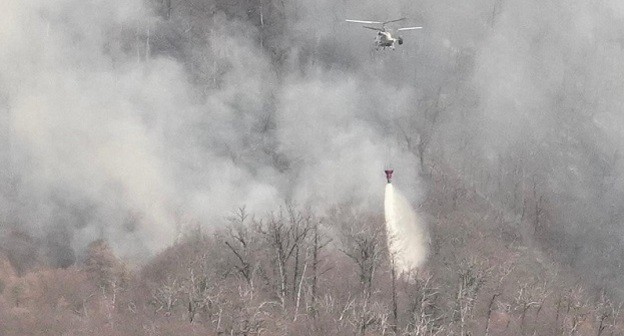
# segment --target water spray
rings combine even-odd
[[[407,273],[422,266],[426,260],[428,252],[428,237],[424,223],[415,212],[408,201],[399,191],[395,189],[391,182],[393,170],[385,170],[387,181],[385,192],[385,218],[388,241],[388,246],[395,269],[400,274]]]

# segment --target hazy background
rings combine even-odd
[[[88,242],[103,237],[124,257],[139,260],[171,244],[187,225],[219,226],[224,216],[243,204],[259,214],[287,201],[310,205],[319,211],[343,202],[381,212],[385,165],[395,168],[396,184],[413,202],[425,198],[432,170],[443,168],[459,176],[512,218],[533,219],[535,238],[527,237],[525,243],[551,247],[560,260],[578,269],[596,268],[586,276],[600,282],[621,277],[623,197],[620,151],[624,139],[621,92],[624,87],[624,5],[617,1],[390,1],[315,1],[91,0],[6,0],[0,18],[0,103],[1,149],[0,208],[5,248],[22,257],[46,256],[52,265],[64,266],[75,262]],[[343,19],[388,20],[407,16],[406,25],[423,25],[423,30],[403,33],[405,44],[392,51],[372,52],[374,33]]]

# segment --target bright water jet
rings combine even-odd
[[[426,260],[428,247],[428,236],[423,221],[417,215],[405,197],[388,182],[385,192],[385,218],[388,241],[388,245],[394,264],[395,269],[399,274],[406,273],[423,265]]]

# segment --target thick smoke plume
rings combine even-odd
[[[429,241],[424,223],[415,212],[410,204],[407,200],[392,184],[388,183],[385,190],[385,220],[387,232],[389,251],[395,267],[399,273],[407,273],[418,268],[423,265],[427,258]]]
[[[236,207],[246,205],[250,211],[261,212],[285,201],[309,205],[321,211],[333,203],[344,202],[381,212],[380,172],[389,162],[399,172],[410,202],[424,195],[433,170],[452,173],[511,218],[527,224],[523,244],[531,244],[529,233],[571,266],[600,281],[617,282],[624,274],[618,263],[622,254],[624,188],[621,151],[624,140],[622,116],[624,77],[624,6],[618,0],[526,1],[496,0],[453,1],[339,1],[317,0],[263,1],[5,0],[0,15],[0,208],[3,246],[29,258],[45,254],[53,264],[66,265],[75,262],[83,248],[94,239],[105,238],[122,256],[142,258],[170,244],[189,225],[217,226]],[[372,53],[372,32],[344,22],[344,18],[382,21],[408,16],[408,25],[424,25],[423,31],[402,34],[406,43],[392,52]]]
[[[278,65],[263,45],[285,42],[301,33],[296,27],[305,21],[279,20],[294,27],[268,35],[226,11],[231,7],[202,11],[198,17],[183,11],[187,3],[177,4],[169,18],[162,17],[142,0],[103,0],[93,1],[63,0],[7,0],[0,18],[0,124],[2,128],[2,184],[0,192],[1,229],[6,242],[25,233],[33,237],[32,250],[25,254],[44,256],[54,265],[71,265],[90,241],[105,238],[123,258],[143,259],[173,242],[188,225],[219,226],[225,216],[241,205],[261,213],[285,202],[303,203],[321,211],[339,202],[350,201],[365,208],[380,209],[380,194],[365,181],[376,181],[389,148],[396,144],[387,128],[378,126],[385,100],[392,102],[396,110],[383,116],[386,121],[408,110],[409,102],[405,89],[394,90],[375,78],[303,60],[311,54],[298,44],[287,49],[285,58]],[[415,179],[415,157],[405,151],[395,165]],[[189,45],[175,45],[178,32]],[[349,45],[342,51],[331,45],[337,54],[349,52]],[[278,19],[266,15],[267,26]],[[299,9],[292,8],[287,9],[290,18]]]

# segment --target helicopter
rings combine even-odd
[[[376,51],[380,48],[384,49],[388,47],[393,50],[395,49],[395,44],[403,45],[403,37],[396,35],[394,35],[392,31],[386,27],[386,24],[399,21],[406,20],[406,18],[401,18],[399,19],[392,20],[381,22],[377,21],[352,20],[348,19],[344,21],[354,23],[373,24],[377,24],[382,26],[380,27],[362,26],[365,28],[374,30],[378,31],[375,41]],[[421,29],[424,27],[404,27],[396,29],[397,32],[411,30]]]

